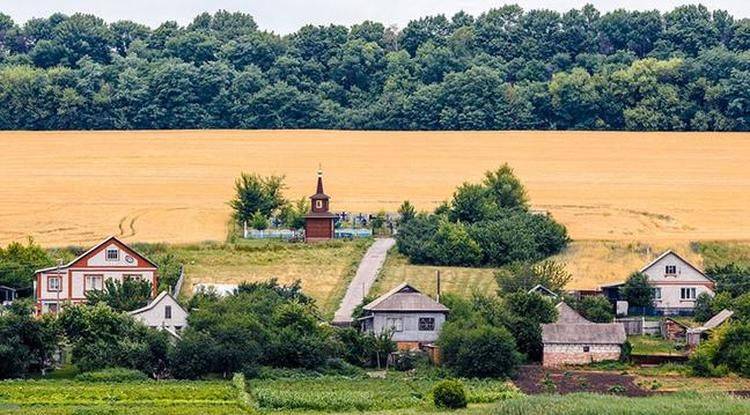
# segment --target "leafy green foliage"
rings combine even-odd
[[[137,370],[122,368],[109,368],[105,369],[78,374],[75,378],[77,381],[88,382],[94,382],[117,383],[148,380],[148,376],[142,372]]]
[[[0,313],[0,379],[21,377],[33,370],[42,370],[50,366],[52,357],[60,342],[60,333],[54,320],[50,315],[37,320],[33,317],[31,305],[23,301],[16,301],[7,312]]]
[[[610,323],[614,318],[613,306],[607,298],[598,294],[597,296],[582,296],[579,300],[571,301],[565,300],[569,304],[586,319],[596,323]]]
[[[147,305],[152,293],[152,287],[149,281],[138,278],[126,278],[121,281],[110,279],[106,279],[104,289],[100,290],[91,290],[86,293],[87,302],[92,305],[100,303],[106,304],[113,309],[119,311],[132,311]]]
[[[639,307],[648,307],[652,305],[653,297],[653,291],[648,281],[648,276],[645,274],[640,272],[636,272],[630,275],[621,289],[621,293],[624,300],[628,301],[630,306]]]
[[[564,288],[573,277],[566,269],[565,264],[556,262],[551,260],[546,260],[536,263],[513,263],[506,266],[499,270],[495,274],[495,278],[501,293],[511,293],[519,291],[526,292],[537,285],[541,285],[550,290],[556,293],[562,293]]]
[[[548,215],[534,214],[528,210],[528,202],[524,188],[509,166],[505,164],[496,170],[487,172],[483,184],[465,183],[456,190],[451,201],[434,214],[419,214],[401,226],[397,235],[397,249],[414,263],[469,266],[488,265],[502,265],[519,261],[536,261],[559,252],[568,242],[567,232],[564,226],[556,222]]]
[[[306,26],[286,36],[260,30],[252,17],[242,13],[201,14],[184,27],[169,21],[154,29],[126,20],[108,24],[98,17],[84,14],[64,15],[59,13],[18,25],[5,15],[0,30],[0,129],[296,128],[419,130],[579,129],[690,130],[749,130],[748,102],[750,89],[749,24],[720,10],[711,13],[705,6],[680,6],[669,12],[616,10],[602,14],[591,5],[563,13],[547,10],[525,10],[510,4],[473,16],[461,11],[451,18],[441,15],[421,17],[397,31],[373,21],[348,26]]]
[[[58,322],[65,336],[72,346],[72,363],[85,372],[114,367],[120,367],[138,370],[156,377],[162,376],[167,368],[167,357],[169,346],[168,335],[164,332],[151,329],[136,321],[128,315],[115,311],[104,303],[100,303],[95,306],[79,305],[65,307],[59,317]]]
[[[505,327],[495,327],[487,325],[471,328],[462,327],[461,325],[448,323],[444,325],[438,342],[441,346],[443,362],[446,367],[460,376],[469,377],[509,377],[513,375],[516,367],[520,362],[520,356],[516,349],[514,339]]]
[[[284,187],[284,176],[275,176],[263,177],[256,174],[250,174],[242,173],[235,183],[235,197],[229,204],[233,208],[235,217],[238,222],[242,222],[247,221],[253,223],[256,214],[261,218],[265,219],[276,213],[287,203],[282,194]]]
[[[26,245],[16,242],[12,242],[5,248],[0,247],[0,284],[14,288],[31,288],[35,270],[53,265],[53,261],[49,256],[46,251],[29,239]]]
[[[402,203],[397,212],[400,217],[400,223],[406,223],[415,217],[417,213],[415,207],[407,200]]]
[[[466,392],[465,392],[463,384],[458,380],[447,379],[436,384],[432,392],[435,406],[439,408],[455,409],[464,408],[467,406]]]
[[[693,316],[696,321],[701,322],[705,322],[709,320],[713,315],[711,309],[712,297],[707,293],[703,292],[697,296],[695,303],[694,312]]]

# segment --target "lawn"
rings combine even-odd
[[[632,354],[639,355],[684,355],[686,351],[677,349],[678,344],[672,341],[666,340],[658,336],[651,336],[646,335],[642,336],[631,336],[627,338],[632,347]]]
[[[410,264],[407,258],[399,253],[394,247],[389,253],[383,268],[370,293],[376,295],[384,293],[403,282],[408,282],[426,294],[434,296],[436,292],[436,272],[440,270],[441,280],[441,293],[454,293],[466,297],[470,296],[475,291],[487,294],[494,294],[498,288],[493,275],[495,270],[490,268],[472,268],[416,265]]]
[[[301,280],[303,291],[316,299],[321,310],[327,315],[332,315],[344,293],[364,253],[371,243],[371,238],[351,241],[334,241],[325,243],[307,244],[276,241],[243,241],[231,244],[221,243],[206,243],[187,245],[178,245],[170,248],[185,265],[186,279],[182,294],[191,295],[194,283],[218,283],[237,284],[243,282],[262,281],[274,278],[285,284]]]

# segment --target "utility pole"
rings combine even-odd
[[[436,273],[436,284],[437,290],[436,288],[437,294],[437,302],[440,302],[441,289],[441,285],[440,270],[437,270]]]

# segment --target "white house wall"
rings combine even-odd
[[[690,309],[694,308],[695,300],[683,300],[681,297],[681,288],[695,288],[696,293],[696,297],[702,293],[714,294],[712,289],[713,283],[700,272],[688,264],[679,257],[670,253],[649,266],[642,271],[649,277],[649,282],[653,287],[661,289],[661,299],[653,301],[656,308],[665,310],[672,309]],[[676,267],[676,272],[673,276],[666,273],[666,266],[671,265]]]
[[[445,321],[445,314],[433,312],[415,313],[398,313],[376,312],[373,318],[373,332],[380,333],[390,328],[386,326],[387,319],[392,318],[401,318],[403,322],[403,330],[398,332],[393,333],[392,340],[396,342],[417,342],[428,343],[436,341],[439,335],[441,328]],[[435,330],[431,331],[419,331],[418,326],[419,318],[435,318]]]
[[[92,267],[130,267],[134,268],[138,267],[138,260],[127,252],[120,248],[116,244],[112,243],[107,245],[106,247],[102,247],[101,250],[87,260],[87,266]],[[114,261],[106,259],[106,252],[111,249],[118,249],[118,260]],[[129,257],[131,261],[127,261]]]
[[[188,314],[170,295],[162,297],[161,301],[151,308],[136,314],[130,314],[136,319],[142,322],[149,327],[158,328],[162,328],[166,327],[178,332],[187,326],[187,320]],[[171,306],[171,319],[165,319],[165,306]]]

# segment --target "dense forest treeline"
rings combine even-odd
[[[259,30],[251,15],[225,12],[198,15],[186,28],[169,21],[154,29],[127,20],[108,24],[94,15],[55,15],[18,24],[0,13],[0,129],[305,128],[435,130],[498,129],[750,130],[750,19],[735,19],[726,12],[693,5],[679,7],[669,12],[619,10],[603,14],[590,5],[561,14],[550,10],[525,10],[513,5],[490,10],[476,17],[461,12],[449,18],[440,14],[416,20],[399,30],[368,21],[352,26],[306,26],[286,37]]]

